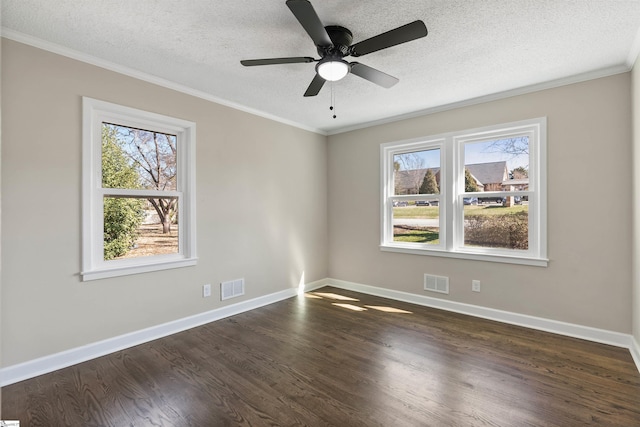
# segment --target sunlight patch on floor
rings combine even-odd
[[[366,311],[367,309],[363,307],[357,306],[351,304],[339,303],[332,303],[332,305],[338,306],[344,308],[355,311]]]
[[[358,301],[360,300],[354,298],[348,297],[334,293],[314,292],[313,294],[326,298],[330,299],[346,301]]]
[[[383,306],[365,305],[364,307],[345,303],[332,303],[332,305],[356,311],[364,311],[371,309],[386,313],[413,314],[413,312],[389,306]],[[309,292],[304,294],[305,298],[316,299],[329,299],[343,301],[359,301],[359,299],[344,296],[339,294],[328,292]]]
[[[375,306],[365,305],[366,308],[368,308],[384,312],[391,313],[392,313],[414,314],[413,313],[409,311],[396,308],[387,306]]]

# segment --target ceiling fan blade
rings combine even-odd
[[[287,0],[286,4],[316,45],[317,46],[332,46],[333,44],[325,28],[310,2],[307,0]]]
[[[355,44],[351,48],[351,55],[357,57],[400,44],[424,37],[428,34],[427,29],[423,21],[417,19],[416,21],[378,35]]]
[[[385,88],[389,88],[398,83],[399,79],[373,68],[357,62],[352,62],[350,65],[351,69],[350,70],[351,73],[374,83]]]
[[[313,57],[286,57],[284,58],[256,59],[250,60],[242,60],[240,61],[243,66],[248,66],[271,65],[279,64],[302,63],[307,63],[315,61]]]
[[[325,82],[325,81],[320,75],[316,74],[314,78],[304,94],[304,97],[315,96],[317,95],[323,86]]]

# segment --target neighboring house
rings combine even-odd
[[[528,189],[529,183],[529,178],[524,178],[522,179],[511,179],[503,182],[502,184],[505,191],[524,191]]]
[[[469,171],[475,180],[478,187],[478,191],[501,191],[524,190],[528,187],[528,179],[510,180],[509,172],[506,161],[499,161],[486,163],[470,164],[465,166]],[[439,188],[440,186],[440,168],[426,168],[419,169],[396,171],[395,182],[395,194],[418,194],[425,175],[427,170],[431,170],[435,177]]]
[[[497,162],[470,164],[465,166],[470,172],[476,180],[482,184],[483,188],[478,191],[503,191],[503,185],[501,184],[509,179],[509,174],[506,161],[499,161]]]
[[[475,191],[485,191],[485,186],[474,174],[470,172],[470,176],[474,179],[476,186],[477,190]],[[466,185],[466,175],[465,177],[465,187]]]

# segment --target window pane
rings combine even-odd
[[[509,196],[504,204],[464,204],[464,246],[525,250],[529,249],[528,234],[528,223],[529,219],[528,202],[513,196]],[[511,205],[507,206],[512,201]]]
[[[528,190],[529,140],[527,136],[505,138],[467,143],[464,145],[465,167],[464,192],[524,191]],[[463,198],[464,214],[464,246],[527,250],[529,245],[528,238],[528,204],[521,198],[508,193],[503,196],[468,196]]]
[[[399,201],[394,203],[393,212],[393,242],[399,242],[422,243],[435,245],[439,244],[439,204],[437,200],[421,201],[423,203],[429,203],[429,205],[417,204],[414,202]]]
[[[394,175],[394,191],[396,195],[409,194],[440,194],[440,149],[425,150],[393,155]]]
[[[529,138],[525,136],[518,137],[468,143],[464,144],[465,184],[464,192],[511,191],[528,190],[529,150]]]
[[[106,196],[104,200],[104,260],[132,258],[175,253],[179,253],[178,232],[178,198],[172,198],[153,199],[129,197],[116,197]]]
[[[176,152],[177,136],[173,135],[138,129],[107,123],[102,123],[102,188],[170,190],[177,190],[177,165]]]

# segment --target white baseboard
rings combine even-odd
[[[473,316],[557,334],[625,348],[629,349],[639,372],[640,372],[640,347],[630,334],[621,333],[527,315],[436,298],[383,288],[335,279],[324,279],[325,285],[410,303]]]
[[[4,386],[31,378],[124,349],[180,332],[195,327],[267,305],[295,296],[299,293],[325,286],[326,280],[322,280],[304,285],[304,289],[292,288],[234,304],[144,329],[89,344],[0,369],[0,386]]]
[[[635,363],[638,368],[639,372],[640,370],[640,344],[636,339],[632,337],[631,340],[630,350],[632,358],[633,358]]]
[[[340,280],[327,278],[307,284],[303,288],[292,288],[173,321],[86,345],[0,369],[0,386],[4,386],[51,372],[108,354],[205,324],[267,305],[325,286],[331,286],[363,293],[488,319],[616,346],[629,349],[636,365],[640,372],[640,344],[630,335],[520,314],[398,291]]]

